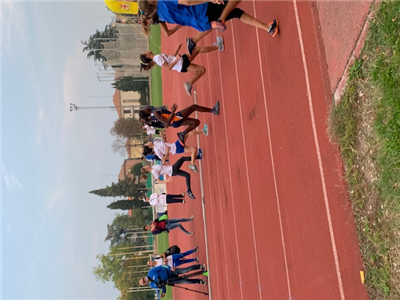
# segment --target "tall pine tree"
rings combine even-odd
[[[107,206],[108,208],[113,209],[129,210],[135,208],[143,207],[144,206],[148,206],[148,204],[139,199],[137,200],[120,200],[113,202]]]
[[[125,180],[120,180],[116,183],[112,183],[111,186],[107,186],[103,189],[95,190],[88,192],[102,197],[125,197],[140,198],[144,196],[144,195],[149,189],[144,186],[146,185],[140,184],[136,184],[134,179],[130,178],[126,178]]]

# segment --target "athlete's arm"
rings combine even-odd
[[[170,123],[169,124],[168,120],[163,117],[160,113],[156,111],[154,114],[154,117],[158,120],[164,125],[167,127],[168,127]]]
[[[167,70],[172,70],[173,68],[178,62],[181,58],[181,56],[182,55],[178,54],[173,55],[177,57],[176,58],[171,64],[164,63],[163,66],[167,68],[169,69]]]
[[[161,30],[166,36],[170,36],[175,33],[178,29],[182,27],[181,25],[177,25],[171,29],[169,29],[167,24],[165,23],[160,23]]]
[[[180,48],[181,50],[182,43],[178,43],[175,53],[174,52],[173,56],[177,56],[177,53],[178,55]]]

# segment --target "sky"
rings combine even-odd
[[[104,284],[95,280],[92,270],[98,263],[95,255],[107,253],[109,243],[104,242],[108,225],[112,222],[116,212],[105,207],[113,200],[91,195],[88,191],[104,187],[117,179],[124,158],[111,151],[112,137],[109,132],[117,116],[116,112],[106,109],[69,112],[69,106],[71,102],[81,106],[111,106],[114,92],[109,82],[99,82],[97,76],[98,68],[93,61],[86,58],[81,40],[86,40],[96,29],[103,30],[111,21],[111,15],[101,0],[89,2],[47,1],[34,3],[27,1],[1,2],[1,207],[1,299],[115,299],[119,292],[110,284]]]

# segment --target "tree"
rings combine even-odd
[[[146,223],[151,221],[152,217],[151,210],[139,208],[132,209],[132,217],[127,214],[117,214],[112,223],[112,226],[116,226],[116,228],[124,228],[128,229],[130,228],[137,227],[142,228],[142,226]]]
[[[102,43],[106,42],[115,41],[116,39],[116,35],[118,32],[116,28],[110,25],[106,25],[104,31],[96,30],[96,32],[90,36],[88,40],[84,42],[82,40],[81,43],[86,46],[83,48],[83,52],[88,51],[87,57],[88,59],[93,58],[95,62],[99,61],[103,63],[107,60],[101,53],[101,52],[104,47]]]
[[[119,153],[122,157],[123,155],[124,157],[127,152],[129,153],[131,148],[136,147],[139,145],[136,143],[131,143],[132,139],[128,139],[124,137],[117,135],[116,134],[115,139],[112,143],[111,147],[114,153]],[[138,137],[133,140],[140,141],[140,145],[144,143],[143,139],[144,135],[142,135]]]
[[[129,210],[133,208],[138,208],[149,205],[139,199],[135,199],[133,200],[120,200],[113,202],[107,206],[108,208],[113,209]]]
[[[149,87],[149,81],[147,77],[139,77],[128,76],[120,78],[115,82],[111,85],[116,89],[122,91],[132,91],[145,92],[147,87]]]
[[[110,130],[111,135],[130,139],[131,138],[136,138],[139,136],[144,136],[145,134],[142,128],[143,125],[139,121],[132,118],[118,118],[114,123],[114,125]]]
[[[140,176],[142,175],[141,170],[141,169],[143,166],[143,164],[142,163],[138,163],[136,164],[130,169],[130,173],[135,176]]]
[[[138,198],[143,197],[144,193],[151,189],[149,189],[143,184],[135,184],[136,179],[128,178],[120,180],[116,183],[112,183],[111,186],[106,186],[105,188],[92,191],[88,192],[102,197],[119,197],[117,196],[125,197],[129,197]]]

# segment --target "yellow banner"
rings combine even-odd
[[[104,0],[104,3],[105,1],[107,7],[112,11],[117,14],[138,14],[138,3],[136,2],[123,1],[115,0]]]

